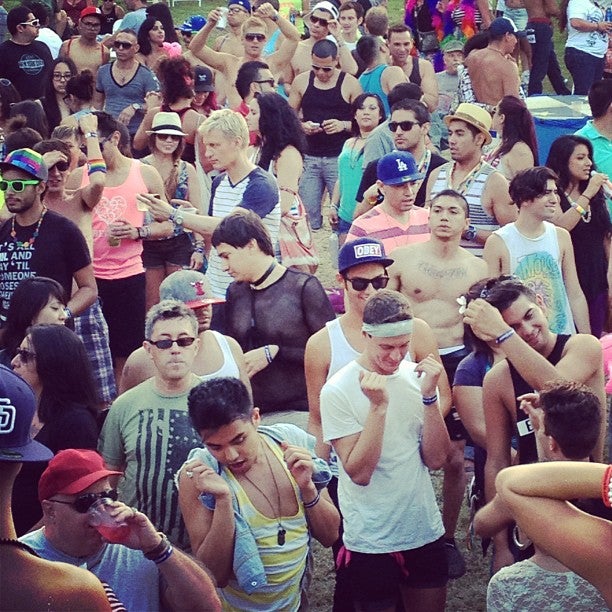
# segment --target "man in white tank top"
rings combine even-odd
[[[557,175],[547,167],[537,167],[520,172],[510,183],[510,193],[519,210],[518,219],[494,232],[487,240],[484,251],[484,258],[489,267],[489,275],[496,278],[501,274],[514,274],[542,298],[552,333],[571,334],[577,332],[590,334],[590,327],[587,303],[577,277],[573,248],[569,233],[565,228],[555,226],[550,222],[559,211],[559,199],[556,183]],[[581,215],[577,208],[573,207],[576,215]]]

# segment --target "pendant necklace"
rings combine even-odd
[[[280,492],[275,475],[273,470],[265,448],[266,447],[262,447],[266,461],[270,470],[276,493],[278,508],[278,516],[273,517],[277,522],[278,526],[277,537],[277,544],[280,546],[284,546],[286,539],[286,531],[283,527],[280,519],[281,513],[281,505]],[[274,516],[276,513],[274,506],[268,497],[259,486],[254,483],[245,473],[244,478],[264,497],[271,509]]]
[[[17,244],[17,248],[28,249],[32,249],[35,241],[39,234],[39,232],[42,222],[47,210],[47,206],[43,206],[43,208],[39,219],[33,234],[29,240],[22,242],[16,241],[15,216],[12,217],[11,228],[10,234],[13,241]]]

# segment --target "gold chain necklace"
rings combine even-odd
[[[286,539],[286,531],[283,527],[280,519],[281,513],[281,505],[280,492],[275,475],[270,462],[268,455],[264,446],[262,447],[267,464],[270,470],[276,493],[278,508],[278,516],[276,516],[276,511],[273,504],[263,490],[245,474],[243,476],[264,498],[270,507],[274,516],[272,518],[277,521],[278,526],[277,537],[277,544],[280,546],[284,546]],[[265,443],[261,442],[262,446]]]

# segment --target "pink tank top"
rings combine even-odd
[[[123,239],[119,247],[112,247],[108,244],[107,227],[119,219],[124,219],[134,226],[139,227],[143,225],[144,213],[136,209],[136,194],[149,192],[141,175],[141,163],[137,160],[131,160],[131,169],[125,182],[117,187],[106,187],[99,203],[94,207],[92,223],[93,231],[94,253],[93,267],[95,276],[101,279],[112,280],[130,277],[144,272],[141,255],[143,250],[142,241],[127,239]],[[83,183],[88,184],[87,172],[83,172]]]

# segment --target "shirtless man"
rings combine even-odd
[[[80,35],[63,42],[59,52],[59,57],[71,59],[75,64],[79,72],[86,70],[91,71],[95,79],[99,67],[110,60],[110,50],[97,40],[97,35],[99,34],[103,17],[100,9],[93,6],[89,6],[81,11],[77,27]]]
[[[495,105],[506,95],[520,96],[520,80],[517,65],[512,55],[518,41],[518,37],[524,37],[526,33],[517,31],[513,22],[506,18],[501,17],[494,19],[489,28],[489,43],[487,47],[472,51],[465,60],[465,65],[471,80],[476,101],[481,104]]]
[[[429,324],[435,336],[450,385],[458,364],[470,351],[463,343],[464,329],[463,322],[456,299],[468,291],[469,287],[487,276],[487,264],[459,246],[462,234],[469,226],[469,212],[467,202],[463,196],[451,190],[444,190],[435,196],[431,203],[429,222],[431,233],[429,241],[401,247],[393,251],[395,262],[389,269],[390,287],[403,293],[409,298],[414,315],[423,319]],[[445,539],[455,550],[449,552],[449,576],[455,578],[465,571],[465,565],[457,558],[458,567],[454,567],[452,556],[457,556],[458,552],[455,547],[454,536],[466,482],[463,461],[466,435],[455,409],[450,407],[448,413],[444,413],[451,440],[451,452],[444,468],[443,505],[443,521],[446,532]]]
[[[496,475],[511,463],[511,439],[514,431],[518,439],[520,463],[537,462],[536,442],[533,429],[527,415],[519,406],[517,397],[529,392],[538,391],[550,380],[561,379],[584,383],[598,397],[603,415],[606,409],[601,347],[599,341],[591,334],[559,335],[550,332],[542,306],[542,300],[518,280],[501,277],[487,286],[485,298],[472,301],[465,310],[464,321],[480,339],[501,345],[507,358],[493,366],[484,379],[483,393],[487,438],[487,459],[485,467],[485,490],[487,502],[494,498]],[[493,572],[515,561],[509,546],[506,532],[494,537]],[[602,423],[600,436],[592,456],[595,461],[602,461],[605,435],[605,418]]]
[[[533,36],[530,36],[532,62],[528,90],[529,96],[543,93],[543,80],[547,75],[557,95],[570,95],[571,91],[567,87],[556,56],[553,40],[553,30],[551,17],[558,17],[560,13],[559,5],[556,0],[524,0],[524,6],[528,14],[527,29],[533,31]]]
[[[443,118],[449,129],[449,147],[452,161],[435,169],[429,177],[427,187],[427,200],[444,189],[453,189],[465,197],[469,205],[471,224],[464,233],[461,245],[475,255],[481,256],[486,239],[495,229],[517,219],[517,211],[511,200],[508,190],[508,182],[504,176],[487,163],[482,161],[482,148],[492,140],[489,132],[491,125],[491,116],[486,110],[471,103],[461,103],[454,113]]]
[[[232,338],[209,330],[212,316],[212,304],[224,302],[224,300],[212,297],[208,280],[202,273],[192,270],[180,270],[168,276],[160,285],[160,301],[169,299],[181,301],[192,310],[198,320],[198,334],[201,348],[194,360],[192,371],[204,380],[213,377],[230,376],[241,379],[251,394],[251,388],[244,361],[244,355],[237,341]],[[119,391],[123,393],[147,379],[155,375],[155,367],[144,348],[140,347],[129,356],[123,369]]]
[[[227,53],[240,57],[244,54],[244,46],[242,40],[242,25],[247,18],[251,15],[251,6],[248,0],[229,0],[227,4],[227,24],[226,33],[217,37],[212,47],[215,51]]]
[[[331,35],[335,40],[338,47],[338,62],[340,70],[352,75],[357,75],[358,67],[344,38],[343,31],[338,21],[339,15],[337,8],[330,1],[324,0],[315,4],[307,18],[310,37],[300,43],[295,51],[290,63],[283,75],[285,83],[292,83],[295,77],[300,74],[311,70],[311,57],[314,44],[319,41],[327,38]]]
[[[218,52],[206,46],[207,39],[222,15],[220,9],[213,9],[208,16],[208,22],[193,39],[189,48],[190,52],[207,65],[219,71],[225,78],[228,83],[235,84],[238,70],[243,63],[256,60],[264,62],[262,54],[267,38],[267,19],[277,23],[285,39],[279,50],[266,57],[265,60],[276,79],[291,60],[299,41],[299,32],[291,23],[280,15],[269,3],[265,3],[257,11],[256,16],[246,19],[242,26],[242,35],[243,51],[241,57],[226,53]],[[228,93],[229,106],[233,108],[240,105],[241,99],[235,88],[231,87]]]
[[[423,92],[422,100],[431,113],[438,107],[438,84],[432,62],[412,56],[412,50],[414,43],[410,29],[402,23],[390,27],[388,31],[388,44],[392,65],[401,67],[411,82],[420,86]]]

